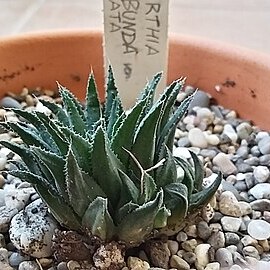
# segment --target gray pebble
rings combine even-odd
[[[251,125],[250,124],[246,122],[243,122],[239,124],[236,128],[237,134],[240,139],[247,139],[249,137],[253,130]]]
[[[18,101],[11,97],[5,97],[1,99],[0,102],[0,106],[6,108],[12,108],[21,109],[22,107],[22,106]]]
[[[257,166],[256,168],[255,166],[253,173],[254,177],[257,181],[258,183],[262,183],[267,181],[270,175],[270,171],[269,171],[268,167],[264,166]]]
[[[256,200],[250,203],[251,207],[253,210],[262,211],[270,211],[270,200],[268,199],[258,199],[260,200]]]
[[[221,219],[221,223],[224,231],[229,232],[237,232],[239,230],[241,223],[242,222],[240,218],[225,216]]]
[[[30,259],[30,257],[28,256],[24,256],[16,252],[12,252],[10,256],[9,257],[9,262],[12,267],[16,267],[22,262]]]
[[[240,192],[248,190],[247,189],[247,187],[245,181],[237,181],[234,185],[236,189]]]
[[[221,248],[216,251],[216,259],[220,264],[221,267],[231,267],[233,264],[233,257],[230,251],[225,248]]]
[[[270,166],[270,154],[265,155],[261,156],[259,158],[260,165]]]
[[[240,237],[235,233],[227,232],[225,234],[225,239],[226,245],[234,245],[238,244],[239,240],[240,242]]]
[[[249,194],[256,198],[257,199],[270,199],[270,183],[259,183],[249,190]]]
[[[203,221],[202,221],[197,224],[197,233],[200,238],[204,240],[206,240],[210,237],[211,233],[211,231],[209,227],[207,222]]]
[[[252,157],[245,159],[244,162],[245,163],[251,166],[258,166],[260,163],[259,158],[255,156],[252,156]]]
[[[208,149],[203,149],[200,151],[200,155],[204,157],[210,157],[208,158],[212,159],[217,155],[217,151],[216,150]]]
[[[239,172],[243,173],[252,172],[253,170],[252,166],[248,165],[250,164],[244,163],[238,163],[240,164],[236,164],[237,170]]]
[[[191,266],[191,264],[195,263],[196,260],[196,256],[194,252],[185,252],[182,256],[185,261],[187,261]]]
[[[225,247],[225,236],[223,232],[219,231],[217,232],[212,233],[212,234],[209,238],[207,242],[208,243],[216,250],[220,248]]]
[[[250,150],[250,153],[254,156],[258,157],[262,154],[261,153],[259,149],[258,145],[253,146]]]
[[[270,136],[267,136],[263,137],[260,141],[259,139],[258,146],[260,151],[263,155],[268,154],[270,154]]]
[[[237,149],[236,154],[237,156],[242,158],[245,159],[248,157],[249,151],[248,147],[246,146],[241,146]]]
[[[57,270],[68,270],[67,263],[65,262],[60,262],[57,266]]]
[[[40,268],[38,264],[34,261],[24,261],[20,263],[18,270],[40,270]]]
[[[249,172],[250,173],[245,173],[245,182],[248,189],[252,188],[254,185],[254,180],[253,173]]]
[[[246,257],[247,256],[253,257],[259,260],[260,258],[258,251],[255,247],[251,246],[247,246],[243,248],[243,253]]]
[[[177,234],[176,239],[179,243],[186,241],[188,238],[187,234],[185,232],[181,231]]]
[[[204,107],[209,107],[210,100],[209,96],[206,92],[199,90],[194,97],[193,101],[191,102],[189,107],[190,109],[190,110],[195,107],[197,106]]]
[[[184,138],[180,138],[177,142],[178,147],[190,147],[191,145],[189,139],[186,137],[182,137]]]

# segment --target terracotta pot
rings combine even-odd
[[[269,93],[270,79],[270,56],[263,55],[241,48],[236,48],[220,43],[183,36],[171,36],[168,69],[168,82],[182,76],[187,76],[187,83],[207,91],[221,104],[238,112],[242,118],[250,119],[262,128],[270,129],[270,123],[268,119],[270,112],[270,97]],[[102,96],[104,96],[103,86],[104,82],[102,49],[102,32],[92,31],[71,31],[24,35],[0,40],[0,98],[8,91],[19,92],[23,86],[32,87],[41,86],[54,89],[56,80],[71,89],[79,98],[83,98],[88,75],[91,69],[95,72],[96,80]]]

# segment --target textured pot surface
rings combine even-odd
[[[220,43],[184,36],[171,36],[168,69],[168,83],[181,76],[187,76],[187,83],[207,91],[222,105],[238,112],[242,118],[250,119],[262,128],[270,129],[270,121],[268,120],[270,112],[270,97],[269,93],[270,77],[270,56],[259,54],[246,49],[236,48]],[[24,85],[30,88],[40,86],[55,90],[57,81],[71,89],[79,98],[83,98],[89,72],[93,68],[101,96],[104,96],[103,86],[104,82],[102,46],[102,33],[97,31],[67,31],[65,32],[57,32],[37,34],[32,34],[0,40],[0,98],[8,91],[19,92]]]

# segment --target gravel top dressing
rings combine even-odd
[[[270,133],[260,129],[249,122],[238,118],[236,112],[213,104],[209,96],[202,91],[198,91],[190,107],[189,114],[185,116],[179,124],[175,134],[175,147],[173,152],[174,156],[185,157],[189,162],[191,158],[189,150],[194,151],[204,164],[205,172],[204,185],[209,186],[215,179],[220,170],[223,174],[223,181],[216,195],[194,220],[189,221],[186,227],[176,235],[169,237],[158,242],[151,241],[130,252],[124,259],[121,254],[113,254],[123,266],[122,270],[172,269],[187,270],[191,269],[206,270],[270,269],[270,248],[269,244],[270,234]],[[53,270],[98,269],[85,262],[71,260],[66,262],[57,260],[53,256],[52,243],[53,233],[63,230],[50,214],[31,184],[24,182],[8,174],[8,170],[13,169],[15,165],[11,162],[19,158],[8,149],[1,146],[0,151],[0,205],[0,270],[7,270],[17,269],[22,270]],[[32,91],[24,88],[18,97],[11,94],[0,101],[0,120],[18,121],[16,114],[3,107],[24,108],[28,110],[36,110],[50,115],[50,111],[40,103],[39,99],[56,99],[61,103],[60,98],[55,96],[53,91],[36,89]],[[16,135],[1,128],[0,133],[0,140],[21,141]],[[185,93],[178,94],[178,103],[182,100],[186,93],[195,90],[187,85]],[[100,258],[94,257],[94,265],[104,269],[108,269],[99,262]],[[177,174],[183,174],[183,170],[179,170]],[[25,254],[19,251],[24,250]]]

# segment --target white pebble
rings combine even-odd
[[[206,138],[203,132],[198,128],[192,128],[189,132],[188,137],[190,142],[192,146],[202,148],[206,148],[208,145]]]
[[[267,168],[269,167],[263,166],[258,166],[254,168],[253,174],[255,178],[259,183],[266,182],[269,177],[270,173],[269,169]]]
[[[213,164],[217,166],[218,166],[222,173],[227,174],[225,175],[234,174],[237,170],[237,169],[235,165],[233,163],[229,158],[229,156],[224,153],[218,153],[213,159]]]
[[[249,192],[251,195],[257,199],[270,199],[270,183],[259,183],[250,189]]]
[[[235,130],[232,125],[228,124],[226,124],[224,125],[223,134],[224,134],[228,136],[233,143],[235,143],[237,141],[238,137],[238,136]]]
[[[254,238],[254,239],[261,240],[265,240],[269,238],[270,236],[270,225],[267,221],[261,220],[251,220],[253,221],[249,222],[247,230],[250,236]]]

